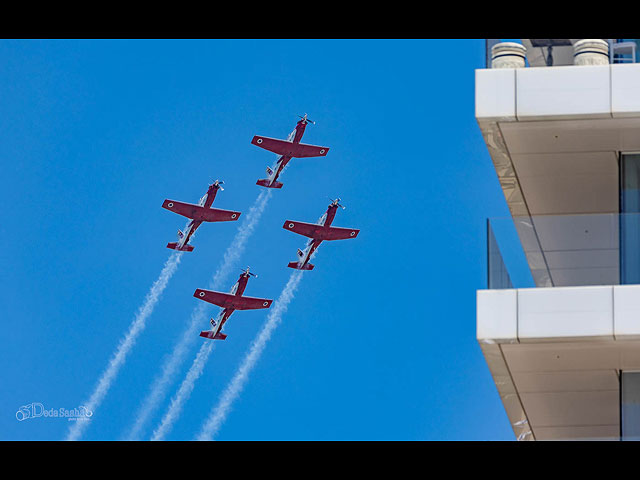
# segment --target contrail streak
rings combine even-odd
[[[145,425],[165,397],[168,389],[172,384],[174,378],[185,359],[191,345],[198,337],[197,333],[198,329],[206,319],[208,306],[205,302],[198,302],[191,315],[187,328],[174,348],[171,354],[164,362],[160,375],[156,377],[147,396],[142,403],[135,418],[135,422],[125,438],[135,440],[139,438]],[[267,189],[261,191],[239,227],[235,237],[225,253],[221,264],[216,271],[208,288],[216,291],[221,288],[232,270],[236,266],[249,238],[253,232],[271,196],[272,190]],[[174,419],[191,392],[188,385],[184,385],[178,392],[179,397],[174,398],[165,417],[169,423],[162,421],[162,430],[156,429],[163,435],[168,432]],[[183,382],[190,381],[195,382],[194,373],[190,370]],[[201,354],[205,355],[204,363],[210,352],[203,354],[202,348],[196,359],[201,358]],[[191,368],[196,369],[200,367],[194,363]],[[206,341],[205,345],[214,343]]]
[[[140,333],[144,330],[146,321],[151,314],[160,297],[178,266],[183,252],[175,250],[166,261],[159,276],[147,294],[143,304],[139,309],[125,336],[120,342],[107,367],[103,373],[93,393],[84,405],[92,414],[98,408],[116,377],[129,352],[133,347]],[[88,418],[73,423],[68,431],[67,440],[78,440],[90,422]]]
[[[162,440],[171,429],[175,421],[180,414],[183,406],[185,402],[189,397],[194,387],[196,381],[201,375],[205,364],[214,346],[214,341],[206,341],[201,347],[193,363],[175,396],[173,397],[169,408],[162,420],[160,424],[153,433],[151,440],[154,441]]]
[[[203,426],[196,440],[212,440],[225,420],[231,408],[232,404],[241,392],[248,378],[250,372],[259,359],[264,348],[272,333],[279,324],[283,315],[286,311],[290,302],[293,298],[303,273],[299,270],[294,270],[280,295],[269,314],[266,322],[262,329],[254,340],[241,365],[223,393],[218,403],[212,411]]]

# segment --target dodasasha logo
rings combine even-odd
[[[90,418],[94,413],[85,406],[80,406],[72,409],[60,408],[46,408],[41,402],[34,402],[29,404],[21,406],[16,413],[16,420],[21,421],[37,418],[59,418],[66,419],[69,421],[76,421]]]

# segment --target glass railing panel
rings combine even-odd
[[[488,220],[487,225],[487,229],[488,275],[488,289],[501,289],[514,288],[498,245],[490,222]]]
[[[541,215],[537,216],[494,218],[488,220],[488,288],[507,288],[504,278],[508,278],[512,288],[630,284],[640,284],[640,214],[624,214]]]
[[[490,218],[487,223],[488,237],[488,284],[490,289],[522,287],[527,286],[532,287],[536,286],[524,252],[521,246],[515,223],[506,219],[499,219],[505,221],[494,221]]]

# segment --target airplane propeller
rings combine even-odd
[[[310,119],[307,118],[307,116],[306,112],[304,116],[297,115],[306,122],[304,123],[311,123],[315,125],[315,122]]]
[[[224,181],[216,180],[212,183],[217,186],[220,190],[224,191],[224,188],[220,185],[224,184]]]
[[[332,203],[331,205],[334,205],[340,207],[344,210],[346,207],[344,206],[339,203],[341,200],[340,198],[332,199],[329,197]]]
[[[253,273],[249,271],[250,269],[249,265],[246,269],[241,269],[244,273],[250,276],[254,276],[254,277],[258,278],[258,275]]]

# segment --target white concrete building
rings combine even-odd
[[[525,40],[527,66],[476,69],[476,117],[502,187],[512,217],[488,220],[488,289],[477,291],[477,338],[516,436],[520,440],[585,439],[640,439],[640,349],[640,64],[636,62],[635,43],[609,40],[605,55],[592,51],[595,62],[577,62],[577,40]],[[547,56],[552,45],[553,61]]]

